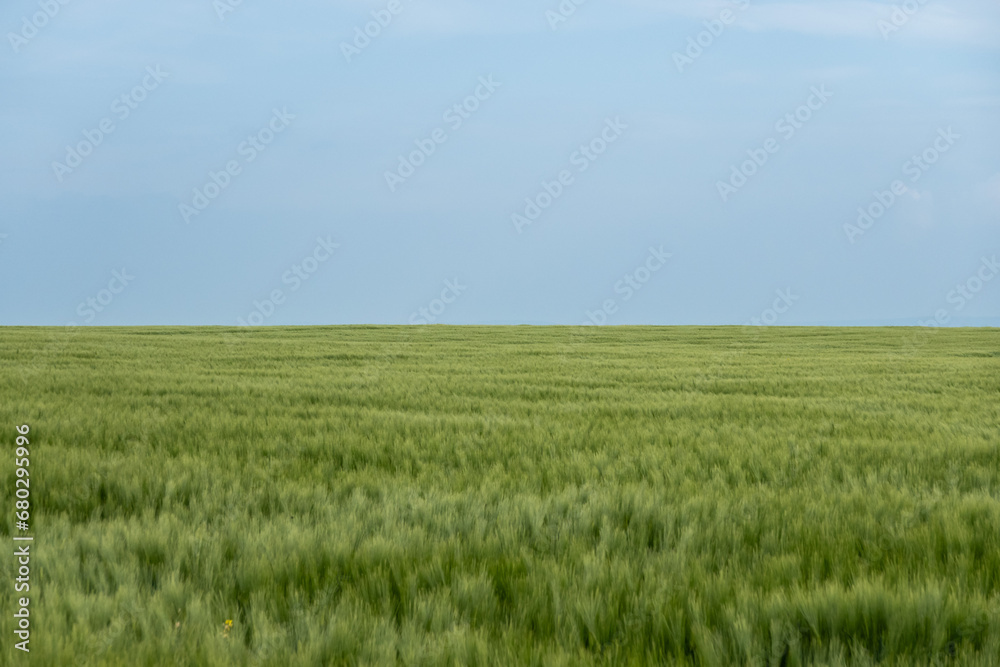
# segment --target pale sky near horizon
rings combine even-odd
[[[746,2],[517,0],[492,4],[462,0],[298,1],[171,0],[168,4],[117,0],[11,0],[0,11],[0,156],[0,325],[335,324],[365,323],[532,324],[901,324],[1000,325],[1000,3],[979,0]]]

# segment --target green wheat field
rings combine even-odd
[[[242,330],[202,328],[0,329],[0,430],[5,441],[0,602],[3,665],[678,665],[721,666],[960,665],[996,667],[1000,661],[1000,339],[998,330],[504,327],[319,327]],[[14,649],[17,563],[13,553],[16,426],[30,425],[31,655]]]

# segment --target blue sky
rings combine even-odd
[[[894,3],[857,0],[790,2],[589,1],[484,3],[450,0],[295,2],[179,0],[168,2],[11,0],[0,11],[0,115],[7,129],[0,137],[0,325],[58,325],[442,323],[459,324],[885,324],[1000,325],[1000,3],[975,0]]]

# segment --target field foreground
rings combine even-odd
[[[997,667],[1000,651],[1000,334],[997,330],[663,328],[338,327],[258,329],[0,329],[0,432],[4,433],[2,539],[13,543],[15,425],[31,426],[31,656],[13,648],[16,558],[0,557],[3,664],[74,665],[707,665],[960,665]]]

